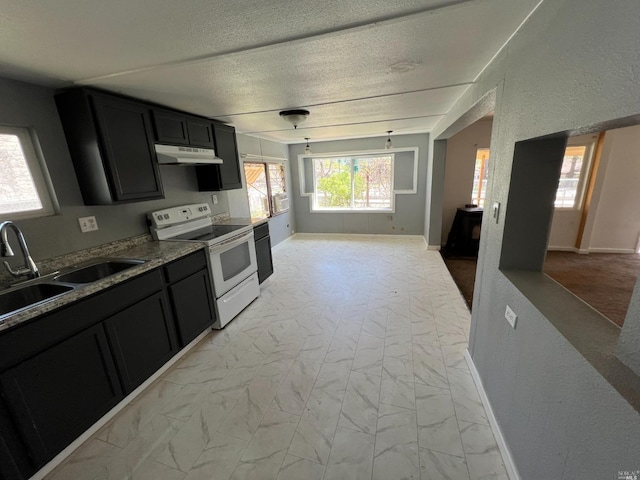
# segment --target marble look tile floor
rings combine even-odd
[[[339,235],[296,236],[274,252],[275,273],[262,290],[261,296],[222,331],[214,331],[47,477],[52,480],[77,479],[295,480],[508,479],[486,414],[463,356],[469,336],[470,313],[437,252],[427,251],[422,238]]]

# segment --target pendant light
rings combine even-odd
[[[294,110],[287,110],[279,112],[279,115],[285,120],[293,125],[295,130],[297,127],[300,123],[304,122],[309,115],[310,112],[308,110],[300,109],[296,109]]]
[[[393,131],[387,131],[388,137],[385,144],[385,149],[389,149],[393,148],[393,145],[391,140],[390,135]]]
[[[305,137],[306,143],[306,145],[304,153],[308,155],[312,153],[311,149],[310,148],[309,142],[310,138]]]

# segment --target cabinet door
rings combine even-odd
[[[255,242],[256,255],[258,270],[258,275],[259,283],[261,283],[269,277],[273,273],[273,269],[270,236],[266,236]]]
[[[29,449],[36,466],[41,466],[56,455],[122,399],[123,395],[103,327],[100,323],[42,352],[0,375],[0,388],[9,408],[12,412],[15,423]]]
[[[152,113],[153,115],[155,137],[158,142],[173,145],[189,145],[189,141],[186,116],[178,113],[164,110],[154,109]]]
[[[216,155],[224,160],[222,165],[204,166],[196,167],[196,172],[200,191],[218,191],[236,189],[242,188],[242,184],[240,166],[235,133],[235,128],[223,124],[213,123],[213,129]]]
[[[176,353],[177,347],[172,319],[165,302],[163,293],[159,292],[147,298],[106,319],[105,324],[109,341],[120,376],[123,388],[127,395],[154,373]]]
[[[208,270],[204,269],[168,287],[181,345],[183,347],[216,321],[215,311],[210,280]]]
[[[106,169],[114,200],[119,201],[129,201],[164,198],[158,165],[156,159],[150,117],[148,107],[142,104],[106,95],[92,94],[92,101],[96,116],[98,133],[101,140],[104,168]]]
[[[187,126],[189,138],[189,142],[191,146],[207,148],[214,148],[214,143],[211,123],[207,120],[188,117],[187,120]]]

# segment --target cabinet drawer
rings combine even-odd
[[[258,226],[254,227],[254,240],[257,241],[266,236],[269,235],[269,224],[270,223],[266,222]]]
[[[204,268],[207,268],[207,260],[206,256],[208,252],[206,249],[201,249],[187,256],[174,261],[164,266],[164,272],[167,283],[173,283],[186,277]]]

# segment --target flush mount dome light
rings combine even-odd
[[[279,115],[285,120],[293,125],[295,130],[299,124],[306,120],[309,114],[309,110],[299,109],[293,110],[287,110],[279,112]]]

